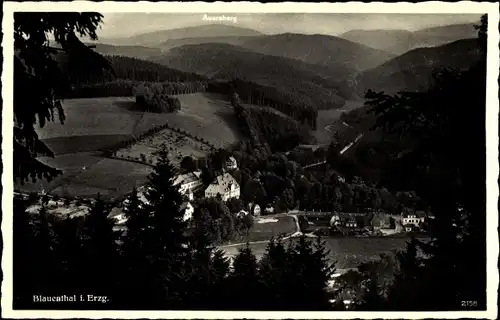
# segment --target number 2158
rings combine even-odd
[[[465,301],[461,301],[461,307],[476,307],[478,306],[478,302],[475,300],[463,300]]]

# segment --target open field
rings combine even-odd
[[[348,237],[344,238],[325,238],[322,240],[326,242],[326,247],[329,252],[330,263],[336,262],[337,269],[343,269],[356,268],[359,263],[372,260],[378,258],[381,253],[388,253],[393,250],[404,249],[406,241],[411,240],[407,238],[363,238]],[[262,242],[249,245],[259,260],[266,250],[267,243]],[[223,248],[227,255],[231,257],[237,254],[239,248],[245,247],[244,245],[227,247]],[[290,240],[286,240],[284,244],[288,244]],[[310,240],[315,241],[315,239]]]
[[[63,175],[58,177],[50,182],[43,180],[39,180],[34,183],[26,183],[25,185],[15,184],[15,188],[24,192],[40,192],[43,188],[47,193],[55,195],[72,197],[76,196],[83,197],[95,197],[99,192],[103,198],[115,198],[131,191],[134,185],[139,185],[145,183],[148,175],[151,171],[150,167],[142,164],[120,160],[104,158],[91,153],[79,153],[73,154],[60,155],[53,158],[40,158],[41,161],[47,164],[63,170]]]
[[[116,157],[128,159],[136,159],[140,160],[142,154],[145,158],[146,162],[152,164],[156,163],[156,158],[155,153],[160,149],[162,144],[165,144],[169,150],[169,160],[175,165],[179,165],[182,159],[186,156],[190,156],[196,159],[203,157],[209,154],[211,148],[205,144],[195,140],[183,134],[174,131],[170,129],[166,129],[152,136],[147,137],[137,142],[126,148],[121,149],[116,152]]]
[[[41,157],[40,161],[63,171],[63,175],[50,182],[44,181],[31,182],[21,185],[16,182],[15,189],[26,192],[40,192],[43,188],[47,193],[69,196],[91,197],[99,193],[104,197],[117,197],[131,190],[134,185],[145,181],[151,169],[149,166],[124,160],[103,158],[99,151],[123,141],[139,135],[156,126],[167,124],[172,128],[179,128],[193,136],[202,138],[218,147],[225,147],[239,141],[240,136],[233,110],[229,102],[220,95],[205,93],[196,93],[177,96],[181,102],[182,110],[175,113],[149,113],[138,110],[133,97],[120,97],[73,99],[63,100],[63,106],[66,120],[63,125],[59,121],[47,123],[43,128],[36,128],[39,136],[55,154],[55,158]],[[182,134],[177,134],[169,137],[163,137],[165,142],[173,147],[172,160],[178,163],[184,155],[203,156],[208,152],[208,147]],[[147,143],[130,152],[139,156],[147,150]],[[56,113],[53,118],[59,119]]]
[[[179,95],[173,96],[180,100],[181,104],[181,110],[175,113],[165,114],[161,114],[161,119],[157,119],[157,114],[149,113],[145,113],[136,128],[136,132],[142,132],[153,126],[168,123],[171,128],[178,128],[190,133],[192,136],[202,138],[218,148],[225,148],[241,140],[242,138],[237,125],[237,120],[232,107],[227,99],[221,95],[209,93],[195,93],[191,94]]]
[[[63,100],[63,106],[66,120],[63,125],[59,121],[46,123],[44,127],[36,129],[40,138],[57,154],[66,154],[76,152],[100,150],[105,147],[141,134],[154,127],[168,123],[171,128],[179,128],[193,135],[207,140],[217,147],[225,147],[239,141],[241,137],[233,110],[229,102],[221,95],[206,93],[196,93],[176,96],[181,101],[181,111],[174,113],[151,113],[138,110],[133,97],[117,97],[74,99]],[[59,118],[56,113],[55,118]]]
[[[61,137],[107,135],[131,135],[136,124],[142,118],[142,113],[132,107],[135,103],[135,99],[131,97],[110,97],[108,98],[67,99],[62,102],[66,119],[63,125],[58,121],[46,123],[44,127],[37,129],[40,139],[45,140],[45,139]],[[160,113],[156,115],[159,118],[163,117]],[[59,119],[56,113],[55,119]]]
[[[291,235],[297,231],[296,224],[294,218],[290,216],[263,216],[254,218],[254,223],[252,228],[248,236],[243,240],[251,242],[254,241],[268,240],[273,237],[277,237],[281,235]]]

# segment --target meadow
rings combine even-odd
[[[159,114],[151,113],[145,113],[137,125],[136,132],[142,132],[154,126],[168,123],[171,128],[177,128],[187,132],[194,137],[202,138],[211,144],[218,148],[226,148],[241,140],[242,136],[239,131],[237,120],[230,102],[222,95],[210,93],[194,93],[192,94],[176,95],[172,96],[179,99],[181,103],[181,110],[175,113],[161,114],[161,118],[157,118]]]
[[[179,128],[193,137],[203,138],[209,143],[218,147],[226,147],[240,140],[240,136],[233,110],[229,103],[220,95],[205,93],[196,93],[176,96],[181,102],[181,111],[174,113],[155,113],[143,112],[137,108],[134,97],[119,97],[68,99],[63,101],[65,117],[64,125],[59,122],[57,111],[54,116],[55,122],[46,123],[43,128],[36,128],[40,138],[55,153],[55,157],[38,157],[42,162],[63,171],[63,175],[49,182],[45,181],[28,182],[22,185],[15,181],[15,189],[24,192],[39,192],[43,189],[48,193],[72,197],[94,197],[98,193],[107,198],[116,198],[130,191],[134,185],[139,185],[146,181],[148,175],[151,170],[150,166],[121,159],[106,159],[101,151],[121,141],[129,140],[156,126],[168,124],[170,128]],[[186,144],[175,156],[175,161],[180,161],[179,154],[201,156],[207,153],[206,147],[200,147],[199,143],[184,135],[182,138],[172,136],[170,142],[174,141],[179,145]]]

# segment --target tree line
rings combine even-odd
[[[73,86],[71,90],[66,95],[67,98],[83,98],[104,97],[127,96],[134,96],[136,87],[141,86],[150,86],[158,84],[162,86],[165,93],[169,95],[174,95],[187,94],[199,92],[205,92],[207,86],[206,82],[200,81],[168,82],[153,82],[122,79],[115,79],[110,81],[98,82],[86,84],[82,84],[78,86]]]

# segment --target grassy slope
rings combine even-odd
[[[60,195],[66,194],[85,196],[94,196],[99,192],[104,196],[117,196],[129,191],[135,183],[139,183],[145,180],[150,171],[148,166],[121,160],[105,159],[98,153],[93,152],[115,143],[121,139],[128,139],[133,133],[137,135],[154,126],[168,122],[173,128],[180,128],[220,146],[226,146],[238,141],[240,137],[232,107],[222,96],[212,94],[198,93],[179,96],[183,110],[174,114],[161,114],[145,113],[134,111],[132,98],[106,98],[74,99],[64,101],[66,124],[50,123],[38,130],[40,136],[56,153],[56,158],[41,158],[43,162],[63,170],[64,175],[49,183],[45,182],[30,183],[23,186],[17,185],[15,187],[25,191],[40,191],[43,185],[47,191],[51,190]]]

